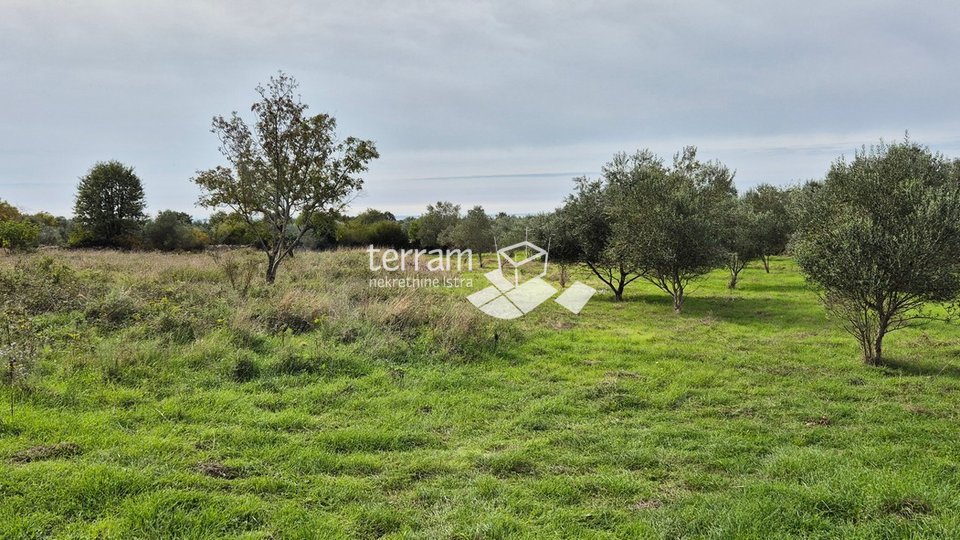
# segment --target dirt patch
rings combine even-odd
[[[12,455],[10,461],[16,463],[26,463],[45,460],[70,457],[78,455],[82,452],[80,448],[76,443],[68,442],[64,442],[51,445],[41,445],[22,450]]]
[[[658,508],[662,506],[662,502],[654,499],[644,499],[636,502],[630,506],[631,509],[636,510],[643,510],[654,509]]]
[[[831,420],[827,415],[822,415],[816,418],[812,418],[803,423],[806,427],[818,426],[828,426],[832,424]]]
[[[202,474],[210,477],[224,479],[234,479],[240,477],[240,472],[237,468],[230,467],[215,461],[207,461],[197,465],[196,470]]]

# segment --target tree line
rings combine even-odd
[[[251,125],[237,114],[214,117],[213,128],[228,165],[198,172],[192,181],[203,190],[199,204],[215,211],[208,220],[196,221],[182,212],[164,211],[150,219],[146,216],[142,183],[131,167],[113,161],[96,164],[79,183],[72,220],[44,214],[23,215],[9,203],[0,202],[0,246],[14,250],[43,244],[172,250],[200,249],[211,243],[255,246],[267,256],[265,280],[272,283],[283,261],[297,249],[375,245],[383,247],[459,248],[473,250],[481,259],[496,248],[525,238],[550,249],[550,260],[562,268],[582,264],[610,289],[614,300],[623,301],[628,285],[642,279],[670,296],[674,311],[681,312],[692,283],[718,268],[726,268],[732,290],[746,265],[756,260],[769,272],[769,257],[790,252],[827,307],[857,340],[867,364],[881,363],[885,335],[923,319],[947,319],[955,312],[960,291],[960,163],[910,140],[861,148],[849,161],[841,157],[831,165],[824,178],[787,188],[762,184],[739,195],[733,183],[734,173],[721,162],[700,160],[695,147],[686,147],[667,160],[647,150],[616,154],[596,178],[578,177],[561,208],[531,216],[489,215],[478,205],[462,213],[460,205],[440,200],[420,216],[400,219],[386,211],[370,210],[348,218],[344,209],[363,186],[362,174],[379,155],[372,141],[336,135],[336,120],[327,114],[310,115],[296,93],[296,81],[282,73],[257,89],[260,99],[250,107],[255,120]]]

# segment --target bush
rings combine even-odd
[[[5,220],[0,222],[0,247],[12,250],[26,250],[36,248],[39,244],[40,228],[33,223],[26,221],[19,221]]]
[[[189,251],[202,250],[209,242],[209,237],[198,228],[193,226],[191,217],[184,213],[167,210],[159,213],[157,217],[145,225],[143,233],[146,243],[149,248],[165,251]]]
[[[215,262],[219,266],[231,287],[241,298],[246,298],[254,278],[259,274],[261,265],[259,258],[247,250],[237,250],[223,253],[214,250],[211,255]]]
[[[100,298],[93,299],[88,302],[84,310],[84,315],[89,319],[98,321],[110,327],[118,328],[137,318],[139,310],[136,300],[126,291],[111,290],[108,294]]]
[[[259,237],[270,234],[261,220],[254,225],[250,225],[240,216],[236,214],[228,214],[224,212],[217,212],[211,216],[208,223],[213,243],[221,245],[234,245],[251,246],[257,244]]]
[[[373,223],[366,223],[358,218],[339,225],[336,235],[338,244],[344,246],[363,246],[372,245],[385,247],[400,248],[406,247],[409,243],[407,235],[400,223],[393,221],[381,221]]]
[[[45,257],[20,262],[11,270],[0,273],[0,297],[7,305],[16,307],[30,314],[36,314],[59,311],[68,311],[81,308],[83,299],[89,297],[91,292],[88,287],[71,268],[55,261],[52,257]]]

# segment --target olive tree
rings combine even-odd
[[[943,317],[948,311],[930,309],[929,303],[953,303],[960,292],[960,186],[957,164],[909,140],[860,149],[851,162],[840,159],[833,164],[822,183],[807,186],[799,203],[800,221],[793,248],[798,263],[808,279],[819,287],[827,309],[841,320],[845,329],[857,339],[866,363],[875,366],[883,361],[883,340],[887,334],[921,319]]]
[[[768,184],[761,184],[745,193],[744,198],[752,211],[757,222],[755,229],[755,239],[759,244],[759,257],[766,272],[770,272],[769,260],[771,255],[779,255],[786,250],[788,242],[793,231],[793,226],[788,208],[788,202],[791,191]]]
[[[250,107],[256,118],[251,127],[235,112],[228,118],[218,116],[213,119],[213,131],[221,141],[220,151],[231,165],[198,172],[193,181],[204,191],[198,203],[208,208],[228,207],[245,221],[257,237],[256,244],[267,255],[266,282],[273,283],[280,265],[318,221],[316,215],[337,215],[362,186],[361,173],[367,170],[369,162],[379,157],[373,142],[350,137],[341,140],[336,133],[336,118],[327,114],[307,115],[307,107],[295,93],[297,81],[281,72],[266,85],[256,87],[261,99]]]
[[[735,289],[739,281],[739,275],[749,262],[759,258],[763,258],[765,230],[766,224],[759,213],[755,212],[745,199],[735,198],[730,200],[727,208],[724,212],[725,223],[722,232],[721,243],[726,252],[726,266],[730,273],[728,288]]]
[[[479,265],[483,269],[483,253],[495,251],[495,243],[493,234],[492,221],[481,206],[475,206],[468,211],[465,216],[454,225],[445,236],[449,238],[451,244],[460,248],[467,249],[478,253]]]
[[[425,213],[416,220],[416,225],[413,230],[413,236],[410,240],[417,242],[422,248],[435,248],[448,246],[450,240],[446,234],[460,221],[460,206],[446,201],[440,201],[433,205],[428,204]]]
[[[639,269],[629,253],[614,244],[614,233],[622,216],[617,210],[616,197],[607,178],[592,180],[585,177],[575,178],[575,189],[558,212],[558,223],[564,233],[564,254],[567,259],[574,259],[586,265],[613,292],[615,301],[622,301],[626,286],[640,277]]]
[[[688,147],[674,156],[672,165],[665,165],[661,159],[647,150],[630,154],[620,153],[604,168],[604,175],[614,192],[615,212],[618,216],[614,233],[614,248],[634,263],[644,278],[672,297],[674,312],[680,312],[689,283],[724,263],[726,252],[723,245],[725,220],[724,213],[735,195],[732,172],[719,162],[703,162],[697,159],[695,147]]]

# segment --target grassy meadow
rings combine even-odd
[[[891,334],[885,344],[891,361],[881,369],[862,365],[856,343],[826,313],[790,258],[775,258],[769,275],[756,263],[743,272],[739,289],[727,291],[725,272],[716,271],[691,290],[683,314],[674,315],[669,296],[636,281],[619,304],[582,270],[576,275],[602,291],[576,316],[550,301],[519,321],[496,321],[475,310],[464,298],[469,291],[370,289],[365,252],[298,253],[269,288],[258,274],[244,293],[246,257],[238,255],[50,251],[0,258],[0,293],[23,310],[37,351],[35,359],[0,388],[0,538],[786,538],[956,538],[960,533],[960,326],[935,322]],[[477,268],[474,289],[487,285]]]

